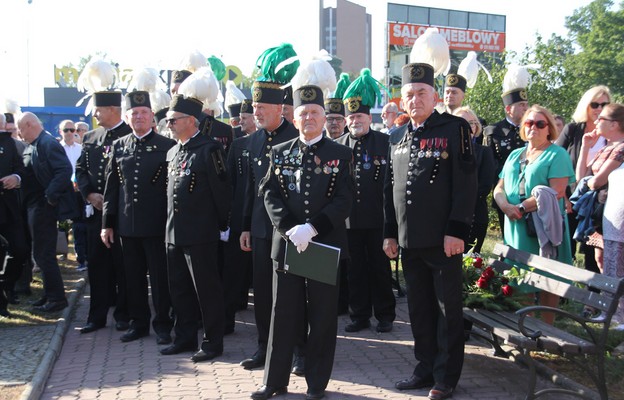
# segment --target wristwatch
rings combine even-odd
[[[518,206],[519,211],[523,214],[525,214],[526,210],[523,204],[521,202]]]

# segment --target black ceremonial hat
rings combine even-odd
[[[277,104],[281,105],[284,101],[284,92],[281,88],[282,84],[276,82],[268,81],[254,81],[252,88],[252,98],[254,102],[260,103],[273,104]]]
[[[108,107],[106,106],[121,107],[122,93],[119,91],[102,91],[100,92],[95,92],[93,95],[93,107]]]
[[[183,95],[175,95],[170,104],[169,111],[176,111],[185,114],[193,116],[200,121],[202,118],[203,103],[201,101],[191,97],[186,97]]]
[[[254,109],[252,104],[252,100],[249,99],[245,99],[241,104],[240,113],[252,114],[254,113]]]
[[[327,114],[339,114],[343,116],[345,116],[345,110],[343,101],[339,98],[327,98],[324,105],[326,115]]]
[[[424,63],[410,63],[403,66],[402,71],[402,85],[413,83],[424,83],[434,87],[434,70],[432,66],[428,64]]]
[[[445,80],[445,86],[448,87],[455,87],[465,92],[466,89],[467,81],[463,76],[456,74],[448,74]]]
[[[149,92],[145,91],[132,91],[134,92],[127,93],[125,97],[126,99],[126,105],[128,109],[139,107],[147,107],[151,109],[151,106]]]
[[[319,86],[311,85],[304,85],[297,89],[293,94],[293,104],[294,108],[305,105],[310,104],[314,104],[318,105],[324,109],[324,102],[323,93]]]

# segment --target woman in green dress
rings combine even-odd
[[[527,146],[515,150],[509,155],[499,176],[500,180],[494,190],[494,199],[505,214],[505,223],[504,242],[509,246],[538,255],[540,247],[537,238],[527,235],[527,227],[523,214],[537,210],[536,199],[530,195],[535,186],[542,185],[548,186],[557,192],[560,211],[564,221],[564,230],[561,244],[558,248],[558,260],[567,264],[572,264],[569,230],[564,205],[565,190],[567,185],[574,182],[574,172],[570,158],[565,149],[552,143],[559,135],[552,115],[548,109],[534,104],[523,116],[519,133],[521,138],[527,142]],[[540,305],[556,307],[558,303],[558,296],[541,292],[540,297]],[[551,312],[542,317],[547,322],[552,323],[554,316]]]

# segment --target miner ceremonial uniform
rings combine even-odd
[[[227,167],[231,180],[232,190],[232,204],[229,221],[229,239],[225,246],[225,265],[222,273],[225,298],[225,331],[230,333],[234,331],[235,319],[235,312],[241,308],[246,308],[248,299],[248,290],[251,283],[252,265],[252,256],[250,252],[246,252],[241,249],[239,239],[242,232],[243,215],[242,214],[245,197],[245,190],[249,173],[249,152],[247,148],[249,136],[234,139],[227,157]]]
[[[306,380],[310,391],[323,392],[331,376],[336,340],[338,287],[282,272],[286,245],[285,232],[299,224],[310,223],[318,233],[314,241],[341,248],[341,258],[348,257],[345,220],[349,215],[353,200],[352,150],[323,136],[317,143],[307,146],[298,138],[274,147],[271,152],[271,164],[263,186],[265,204],[269,217],[275,228],[271,255],[277,270],[275,274],[274,306],[267,361],[265,367],[265,385],[275,387],[288,386],[293,350],[298,341],[299,327],[303,322],[307,311],[307,318],[311,327],[306,346]]]
[[[89,211],[87,215],[87,250],[88,272],[90,291],[89,313],[87,323],[101,327],[105,326],[109,307],[115,305],[113,316],[118,323],[123,327],[129,322],[127,303],[127,295],[122,253],[119,239],[113,242],[110,249],[103,244],[100,235],[102,224],[102,212],[91,205],[87,205]],[[112,147],[113,141],[132,132],[131,128],[124,122],[120,121],[118,125],[108,130],[103,127],[99,127],[86,133],[83,138],[81,155],[76,164],[76,179],[81,193],[86,202],[90,193],[104,194],[106,181],[105,170],[112,153]],[[117,93],[118,102],[121,103],[121,93]],[[100,101],[97,93],[93,96],[96,101]]]
[[[271,314],[272,280],[271,243],[273,232],[273,227],[267,213],[262,196],[259,194],[258,187],[261,180],[267,173],[270,161],[269,155],[273,147],[297,137],[299,132],[287,121],[283,119],[279,127],[272,132],[261,129],[249,135],[248,150],[249,174],[245,191],[245,195],[243,215],[243,231],[250,231],[252,239],[254,300],[254,309],[256,324],[258,332],[258,346],[261,351],[266,351],[269,332]]]
[[[133,133],[127,135],[114,142],[107,171],[106,190],[105,188],[102,228],[111,228],[119,234],[123,251],[131,328],[141,333],[149,332],[151,315],[148,299],[148,289],[147,276],[149,272],[152,299],[155,315],[151,325],[158,336],[168,336],[174,324],[170,316],[171,302],[167,277],[166,250],[164,242],[166,215],[166,186],[167,174],[166,155],[168,150],[175,145],[175,141],[151,131],[139,138]]]
[[[215,140],[198,132],[186,144],[177,143],[167,154],[168,165],[166,242],[171,292],[176,318],[175,331],[176,337],[174,343],[181,348],[193,348],[197,346],[197,321],[201,311],[204,334],[201,348],[204,352],[219,355],[223,352],[224,312],[223,292],[217,265],[217,246],[220,236],[220,230],[225,230],[231,203],[231,187],[226,168],[226,158],[222,146]],[[199,301],[200,309],[196,309]]]
[[[229,125],[222,122],[207,114],[202,114],[203,119],[200,120],[200,126],[199,128],[201,133],[208,136],[221,143],[226,153],[228,152],[234,137],[232,127]]]
[[[402,250],[402,262],[408,290],[408,301],[411,327],[414,338],[414,353],[418,363],[412,374],[422,381],[431,381],[454,389],[460,376],[463,362],[464,338],[463,334],[461,252],[448,258],[445,254],[443,244],[445,235],[467,240],[474,210],[477,186],[473,153],[469,126],[465,120],[448,114],[434,111],[420,127],[414,127],[411,122],[391,133],[388,157],[389,163],[384,186],[385,238],[396,238]],[[442,305],[445,313],[440,314],[438,304]]]
[[[354,162],[355,192],[353,206],[347,223],[350,259],[348,270],[350,318],[361,326],[367,326],[373,313],[377,321],[390,323],[394,322],[396,301],[392,289],[392,279],[389,260],[382,250],[384,218],[383,213],[383,188],[387,164],[389,135],[377,131],[371,130],[358,139],[347,133],[335,141],[352,149]]]

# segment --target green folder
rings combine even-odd
[[[336,285],[338,274],[338,267],[340,256],[340,248],[335,247],[320,243],[311,241],[306,250],[301,253],[298,252],[296,247],[290,240],[287,243],[284,266],[286,272],[290,273],[331,285]]]

